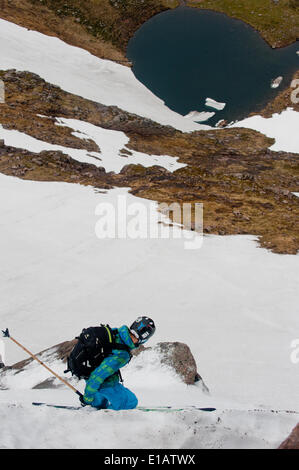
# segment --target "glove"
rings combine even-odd
[[[79,396],[79,400],[80,402],[82,407],[88,406],[87,405],[87,403],[85,403],[84,398],[84,396],[82,395]]]

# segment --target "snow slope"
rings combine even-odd
[[[190,409],[173,413],[153,412],[147,413],[139,410],[119,411],[97,411],[88,407],[75,411],[30,406],[32,401],[44,400],[50,402],[54,398],[61,403],[69,403],[65,392],[55,391],[34,390],[29,392],[0,392],[0,421],[6,425],[0,427],[0,448],[35,449],[91,448],[114,449],[136,448],[187,449],[231,448],[235,449],[252,448],[276,448],[298,422],[298,416],[282,412],[278,414],[267,411],[256,411],[221,409],[212,413],[206,413]]]
[[[107,105],[115,105],[122,109],[151,119],[165,125],[170,125],[180,130],[187,131],[202,129],[207,127],[185,119],[165,106],[163,101],[158,98],[136,79],[130,68],[105,60],[97,58],[84,50],[67,44],[55,37],[47,36],[0,19],[0,69],[13,69],[29,71],[37,74],[47,81],[60,87],[64,90],[94,101]]]
[[[298,256],[277,255],[256,247],[252,236],[206,237],[200,250],[185,250],[183,239],[113,239],[99,240],[95,234],[95,225],[99,218],[94,211],[99,202],[111,203],[116,207],[119,195],[126,195],[126,190],[111,190],[104,195],[89,188],[69,184],[31,182],[0,175],[0,293],[2,305],[0,316],[0,327],[9,327],[15,336],[35,352],[76,336],[83,326],[108,322],[115,326],[131,322],[140,313],[152,315],[157,323],[156,341],[183,341],[189,345],[198,363],[200,373],[215,397],[232,401],[281,408],[297,408],[299,380],[295,365],[290,360],[290,345],[299,328],[297,309],[297,291],[299,279]],[[8,342],[6,360],[11,363],[24,357],[23,352]],[[148,207],[150,201],[138,199],[128,193],[127,204],[138,201]],[[149,224],[156,224],[159,218],[152,218]]]
[[[72,411],[41,407],[34,407],[30,404],[35,401],[64,405],[78,406],[77,396],[63,388],[29,390],[47,377],[48,373],[34,361],[22,371],[15,374],[8,372],[4,380],[1,379],[0,384],[10,389],[0,392],[0,420],[6,424],[0,427],[0,448],[173,448],[276,448],[289,433],[297,422],[299,414],[289,413],[283,411],[275,412],[265,409],[244,408],[217,400],[202,394],[200,388],[183,384],[172,370],[161,364],[156,353],[152,351],[132,359],[131,363],[124,369],[125,385],[130,387],[138,395],[139,405],[152,406],[170,403],[184,410],[170,413],[158,411],[148,413],[137,410],[115,412],[111,411],[97,411],[88,407],[76,411]],[[63,373],[64,366],[60,361],[52,360],[50,351],[42,357],[56,372]],[[211,406],[216,404],[217,410],[211,413],[200,412],[189,405]],[[77,383],[72,379],[72,384],[82,391],[85,383]],[[80,422],[80,426],[74,426],[74,422]],[[59,382],[55,379],[55,386],[59,386]]]

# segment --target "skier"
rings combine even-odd
[[[130,353],[126,350],[113,349],[111,354],[103,360],[101,364],[92,372],[86,383],[84,395],[80,400],[82,406],[90,405],[98,409],[111,409],[116,410],[137,408],[138,400],[134,393],[122,385],[119,380],[121,377],[119,369],[127,364],[131,358]],[[155,333],[155,324],[149,317],[139,317],[130,327],[122,326],[111,330],[115,335],[115,342],[127,346],[129,350],[133,350],[146,342]]]

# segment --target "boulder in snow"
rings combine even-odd
[[[156,345],[156,349],[159,351],[161,358],[161,362],[172,367],[175,371],[182,379],[186,384],[194,384],[198,379],[197,367],[196,362],[192,354],[190,348],[186,344],[178,342],[161,342]]]

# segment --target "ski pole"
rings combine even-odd
[[[32,353],[11,336],[10,335],[8,328],[6,330],[2,330],[3,336],[6,337],[10,338],[11,340],[28,354],[35,360],[45,368],[53,375],[57,378],[67,386],[72,389],[75,393],[81,397],[83,397],[83,396],[80,391],[79,391],[69,383],[57,374],[52,370]]]

